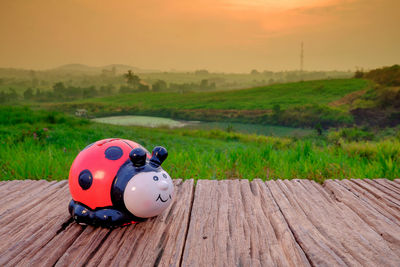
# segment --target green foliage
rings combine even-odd
[[[128,70],[128,71],[124,76],[129,87],[134,89],[135,90],[139,88],[140,79],[139,76],[135,75],[131,70]]]
[[[153,84],[152,89],[154,91],[165,91],[167,88],[167,83],[164,81],[162,80],[158,80]]]
[[[53,180],[66,179],[72,162],[81,149],[94,141],[111,137],[127,138],[138,142],[150,150],[157,145],[163,145],[169,150],[169,156],[163,166],[174,178],[215,179],[238,178],[286,179],[297,178],[313,179],[319,182],[329,178],[368,178],[385,177],[391,179],[400,176],[400,140],[390,139],[378,142],[343,142],[339,144],[331,144],[321,139],[308,139],[300,140],[244,134],[219,130],[151,129],[147,128],[104,125],[78,119],[54,112],[36,111],[21,107],[0,107],[0,167],[1,179],[44,179]]]
[[[78,107],[87,109],[98,116],[129,114],[159,116],[169,117],[177,119],[196,120],[241,122],[250,123],[312,127],[319,122],[324,128],[336,125],[351,123],[353,118],[345,111],[327,106],[326,104],[338,99],[349,93],[363,89],[369,83],[365,80],[351,79],[348,80],[330,80],[303,82],[286,84],[277,84],[269,86],[240,90],[217,92],[186,92],[183,87],[181,93],[165,92],[151,92],[130,94],[84,100],[60,105],[55,105],[54,109],[72,112]],[[96,110],[89,110],[92,106]]]
[[[341,97],[349,93],[363,89],[367,84],[365,80],[351,79],[344,80],[326,80],[273,85],[248,89],[219,92],[199,92],[187,94],[171,93],[154,93],[150,92],[127,95],[120,95],[86,100],[76,102],[81,104],[92,102],[115,105],[119,107],[124,106],[139,106],[146,109],[150,109],[155,106],[159,107],[179,109],[237,109],[242,110],[271,109],[275,104],[279,104],[282,109],[293,106],[312,104],[321,104],[328,103]]]
[[[66,88],[65,87],[63,83],[62,82],[58,82],[53,85],[53,92],[55,97],[63,97],[65,93]]]
[[[400,88],[392,87],[379,87],[376,91],[377,95],[375,100],[378,106],[382,108],[394,107],[399,108],[400,108]]]
[[[29,100],[31,100],[32,99],[34,95],[33,94],[33,90],[32,88],[28,88],[25,92],[24,90],[24,95],[23,93],[24,99]]]
[[[47,124],[52,125],[56,124],[59,125],[61,124],[69,126],[84,125],[90,124],[90,121],[76,118],[66,115],[60,112],[50,112],[41,110],[33,111],[29,107],[13,106],[0,106],[0,125],[4,126],[17,125],[23,125],[29,127],[26,125]]]
[[[382,85],[389,86],[400,86],[400,65],[392,65],[394,66],[380,68],[376,69],[370,71],[364,75],[365,78],[370,79]]]
[[[364,78],[372,80],[376,83],[373,88],[366,91],[366,93],[356,100],[351,112],[356,123],[365,125],[382,127],[399,125],[400,123],[400,65],[394,65],[390,67],[385,67],[373,70],[370,71],[364,74]]]
[[[354,121],[350,114],[340,109],[334,108],[328,106],[322,105],[313,104],[311,105],[307,105],[290,108],[284,111],[279,117],[278,121],[274,122],[283,125],[288,125],[298,127],[302,126],[311,127],[315,127],[319,125],[323,128],[327,128],[332,127],[338,125],[343,125],[350,124]]]
[[[344,141],[350,142],[365,141],[370,141],[374,139],[374,134],[366,129],[365,129],[354,127],[350,128],[343,128],[336,131],[330,131],[328,135],[328,140],[334,143],[338,143]]]
[[[13,88],[9,88],[8,91],[9,92],[0,92],[0,103],[14,103],[19,100],[19,96]]]
[[[354,75],[355,76],[353,77],[358,79],[363,78],[365,74],[364,73],[362,70],[357,70]]]

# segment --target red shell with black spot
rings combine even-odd
[[[116,139],[104,139],[96,142],[88,146],[78,154],[71,167],[69,174],[69,187],[73,200],[81,203],[92,209],[103,207],[112,206],[111,195],[111,189],[113,181],[119,169],[129,158],[129,154],[133,148],[144,147],[130,140]],[[146,149],[148,158],[151,157]]]

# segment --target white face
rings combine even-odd
[[[173,183],[171,177],[164,171],[159,172],[144,172],[133,176],[126,186],[124,194],[124,202],[127,209],[135,216],[143,218],[149,218],[160,214],[169,206],[172,200],[174,189]]]

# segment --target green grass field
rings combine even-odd
[[[280,126],[268,125],[250,124],[246,123],[224,122],[203,122],[195,124],[189,124],[183,128],[189,129],[208,130],[220,130],[228,132],[237,132],[247,134],[253,134],[270,136],[285,137],[303,137],[314,133],[314,130],[310,129],[297,128],[291,127]]]
[[[1,106],[0,111],[0,166],[1,180],[16,179],[39,179],[58,180],[67,178],[70,165],[80,150],[88,144],[104,138],[115,137],[131,139],[143,145],[150,150],[157,145],[164,145],[168,150],[170,155],[163,166],[174,178],[219,179],[245,178],[280,179],[304,178],[311,179],[321,182],[330,178],[369,178],[384,177],[392,179],[400,176],[400,143],[398,138],[393,137],[377,142],[350,142],[340,141],[331,143],[324,137],[318,137],[302,139],[282,138],[243,134],[218,130],[157,129],[136,127],[105,125],[67,116],[61,113],[42,111],[33,111],[27,108]]]
[[[219,130],[231,132],[237,132],[249,134],[255,134],[273,136],[286,136],[301,137],[309,135],[313,133],[313,130],[309,129],[297,128],[281,126],[238,123],[224,122],[212,122],[190,121],[178,121],[167,118],[144,116],[136,116],[126,115],[124,116],[115,116],[103,117],[92,119],[95,122],[114,125],[133,126],[155,127],[164,128],[162,127],[171,128],[180,128],[202,130]]]
[[[197,92],[184,94],[174,93],[150,92],[111,96],[113,97],[95,98],[73,102],[75,104],[93,103],[116,107],[128,107],[145,110],[164,109],[211,109],[228,110],[232,109],[241,110],[263,110],[272,109],[275,104],[279,104],[283,108],[294,106],[312,104],[326,104],[338,99],[352,92],[364,89],[368,86],[368,81],[359,79],[338,79],[336,80],[325,80],[280,84],[254,88],[219,92]]]
[[[57,103],[46,103],[38,104],[39,108],[62,111],[72,114],[79,108],[87,109],[90,117],[99,117],[125,115],[138,115],[153,116],[184,120],[196,120],[212,122],[229,122],[287,126],[307,128],[321,125],[325,128],[339,126],[350,125],[353,121],[347,106],[329,105],[331,102],[339,100],[351,93],[370,88],[372,83],[366,80],[358,79],[339,79],[335,80],[327,80],[311,81],[274,85],[247,89],[213,92],[192,92],[188,93],[146,92],[95,98],[69,102]]]

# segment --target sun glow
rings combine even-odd
[[[193,70],[206,68],[211,71],[246,72],[252,69],[280,70],[298,68],[299,43],[303,40],[307,48],[307,67],[311,69],[349,69],[358,66],[370,67],[395,64],[400,59],[398,48],[400,43],[398,11],[400,7],[400,1],[396,0],[235,0],[193,0],[189,1],[175,0],[164,1],[160,0],[143,1],[135,0],[81,0],[65,1],[41,0],[37,1],[0,1],[0,31],[2,35],[0,46],[0,66],[35,69],[40,68],[46,69],[72,62],[98,66],[119,63],[150,69],[169,70]]]

